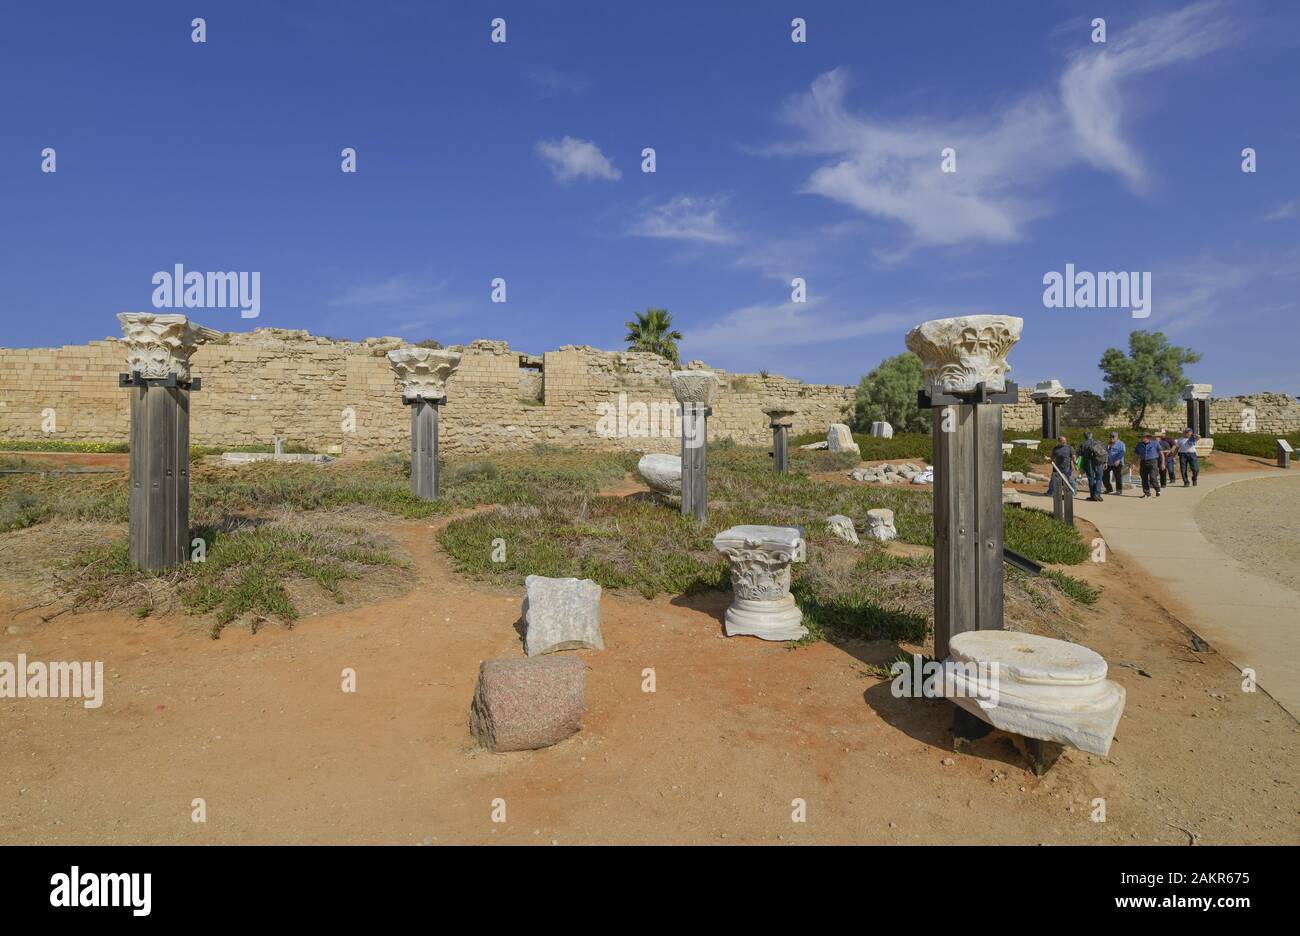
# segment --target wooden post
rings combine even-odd
[[[136,374],[118,382],[130,388],[129,558],[133,565],[144,571],[163,571],[179,565],[188,558],[189,540],[188,514],[189,496],[189,386],[170,381],[139,379]]]
[[[682,404],[682,493],[681,512],[683,516],[692,516],[701,521],[707,520],[707,418],[713,410],[704,403],[686,402]]]
[[[1003,628],[1003,549],[1001,460],[1002,418],[1001,406],[995,403],[959,403],[932,407],[932,436],[934,455],[935,658],[941,660],[947,658],[949,641],[954,634],[972,630]]]
[[[119,374],[118,386],[130,390],[129,517],[129,558],[133,565],[145,571],[164,571],[185,562],[189,554],[189,412],[191,392],[200,389],[201,379],[190,375],[190,357],[202,343],[219,338],[221,333],[189,321],[185,315],[127,311],[117,316],[123,330],[122,344],[127,354],[127,372]]]
[[[770,426],[773,431],[773,460],[775,472],[788,474],[789,468],[788,426],[774,423]]]
[[[411,408],[411,489],[414,496],[424,500],[437,500],[440,496],[438,461],[439,456],[438,421],[438,410],[445,402],[445,398],[431,400],[419,397],[405,401]]]

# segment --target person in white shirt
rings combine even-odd
[[[1180,474],[1184,487],[1189,486],[1189,473],[1191,486],[1196,486],[1199,474],[1198,459],[1196,445],[1199,440],[1190,426],[1177,442],[1177,448]]]

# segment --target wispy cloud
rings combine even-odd
[[[589,81],[578,75],[564,72],[550,66],[537,66],[528,71],[528,78],[540,89],[543,97],[552,97],[568,94],[576,96],[585,95],[589,89]]]
[[[1292,200],[1282,204],[1275,209],[1264,216],[1264,220],[1288,220],[1300,217],[1300,200]]]
[[[737,309],[710,324],[686,332],[680,347],[691,355],[722,351],[730,352],[739,347],[751,350],[831,343],[881,334],[900,334],[917,321],[915,313],[879,313],[864,315],[859,312],[850,314],[836,313],[824,307],[824,300],[814,297],[803,303],[758,304]]]
[[[699,197],[681,195],[664,202],[648,206],[633,224],[629,232],[637,236],[708,243],[728,243],[736,240],[736,235],[724,225],[720,217],[725,198],[721,196]]]
[[[902,223],[918,245],[951,245],[970,242],[1003,243],[1022,239],[1027,224],[1050,210],[1038,191],[1049,177],[1081,161],[1120,175],[1131,185],[1141,187],[1147,174],[1135,147],[1123,137],[1123,86],[1136,76],[1204,55],[1229,41],[1233,31],[1229,18],[1216,2],[1201,2],[1177,12],[1154,16],[1126,27],[1119,38],[1092,46],[1068,59],[1055,94],[1030,93],[978,119],[945,120],[924,116],[891,122],[854,114],[847,105],[848,73],[839,68],[817,77],[807,93],[791,98],[780,111],[781,120],[800,132],[796,141],[763,148],[768,153],[831,156],[834,160],[814,170],[800,190],[838,201],[866,214]],[[956,172],[941,172],[941,152],[950,146],[956,152]]]
[[[1200,2],[1177,11],[1153,16],[1117,32],[1107,43],[1095,45],[1073,56],[1060,81],[1061,101],[1081,155],[1095,167],[1120,173],[1135,188],[1145,184],[1147,172],[1134,146],[1121,135],[1125,108],[1120,86],[1142,74],[1201,57],[1231,41],[1236,26],[1218,2]]]
[[[404,272],[359,283],[348,287],[326,303],[336,313],[327,317],[327,323],[334,328],[337,324],[356,325],[359,316],[364,318],[365,326],[371,333],[381,329],[409,335],[456,318],[467,311],[466,303],[448,296],[449,279],[435,277],[433,272]]]
[[[536,150],[558,181],[565,183],[585,178],[615,181],[621,178],[621,173],[593,142],[566,136],[559,140],[544,140],[537,143]]]

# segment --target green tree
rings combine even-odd
[[[1164,333],[1136,330],[1130,333],[1128,354],[1117,348],[1107,348],[1098,366],[1103,372],[1106,387],[1104,396],[1109,413],[1126,413],[1134,428],[1140,428],[1149,409],[1162,406],[1173,407],[1177,405],[1182,386],[1187,382],[1182,367],[1200,361],[1202,355],[1187,348],[1170,345]]]
[[[679,331],[672,329],[672,320],[669,312],[661,308],[649,307],[645,313],[635,312],[635,320],[627,322],[628,333],[625,339],[628,343],[630,350],[651,352],[666,358],[675,364],[680,364],[677,343],[683,336]]]
[[[887,420],[897,432],[921,432],[930,430],[930,416],[918,407],[917,394],[924,386],[921,359],[909,351],[885,360],[862,379],[856,393],[854,416],[854,428],[861,432],[869,431],[872,421]]]

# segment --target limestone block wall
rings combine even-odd
[[[230,333],[200,348],[193,357],[193,371],[204,383],[191,399],[191,437],[193,444],[221,446],[268,442],[273,434],[320,452],[336,446],[345,453],[404,449],[409,443],[409,413],[384,354],[404,343],[396,338],[339,341],[293,330],[259,329],[250,333]],[[440,426],[443,451],[455,455],[526,449],[537,443],[582,448],[676,451],[680,444],[668,362],[649,353],[600,351],[586,346],[567,346],[539,357],[519,354],[502,341],[479,340],[461,348],[462,365],[449,382]],[[115,339],[50,349],[0,349],[0,440],[126,441],[128,434],[128,391],[117,388],[117,375],[124,370],[124,353]],[[794,432],[824,432],[828,423],[845,420],[854,400],[852,387],[806,384],[788,377],[719,373],[722,383],[709,427],[712,439],[731,438],[742,444],[768,444],[771,434],[760,404],[777,398],[798,408]],[[661,416],[652,426],[650,412]]]
[[[1300,402],[1285,394],[1265,392],[1211,400],[1211,432],[1234,432],[1249,431],[1244,415],[1246,410],[1254,410],[1254,431],[1279,434],[1300,431]],[[1064,425],[1073,427],[1123,424],[1123,417],[1106,416],[1103,398],[1089,391],[1072,390],[1072,397],[1064,406],[1062,421]],[[1022,387],[1019,392],[1019,402],[1003,407],[1004,429],[1036,433],[1041,429],[1041,407],[1030,399],[1030,389]],[[1149,409],[1143,421],[1147,428],[1180,432],[1187,424],[1185,404],[1170,408],[1160,407]]]

